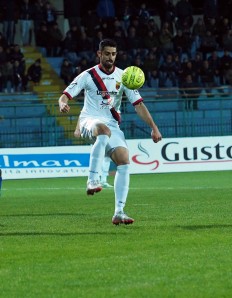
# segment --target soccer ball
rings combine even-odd
[[[128,89],[132,89],[132,90],[141,88],[143,85],[145,81],[145,77],[144,73],[141,68],[140,68],[136,66],[129,66],[123,71],[122,78],[122,84],[128,88]]]

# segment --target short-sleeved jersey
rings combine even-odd
[[[123,94],[125,93],[126,97],[128,98],[132,105],[136,105],[143,100],[138,90],[131,90],[127,88],[121,83],[121,79],[123,70],[116,67],[114,67],[114,70],[109,74],[104,71],[99,64],[94,67],[84,71],[74,79],[70,85],[65,89],[63,93],[70,99],[76,96],[84,89],[84,105],[80,117],[86,117],[101,118],[107,121],[115,121],[110,111],[113,106],[117,112],[119,112]],[[102,81],[107,89],[102,88]],[[93,74],[95,71],[97,74],[97,79]]]

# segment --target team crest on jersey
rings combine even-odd
[[[121,83],[122,82],[117,82],[116,80],[116,90],[119,90]]]

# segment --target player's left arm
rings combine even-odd
[[[156,143],[160,141],[162,138],[162,136],[150,113],[147,108],[143,102],[141,102],[136,105],[135,104],[135,109],[140,118],[146,123],[147,123],[152,130],[151,133],[152,140]]]

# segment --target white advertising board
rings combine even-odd
[[[149,173],[182,172],[203,171],[232,170],[232,136],[224,137],[207,137],[185,138],[167,138],[156,144],[150,139],[127,140],[130,153],[130,171],[132,174]],[[64,147],[44,147],[0,149],[0,167],[2,171],[3,179],[18,179],[37,178],[60,177],[69,177],[88,176],[89,159],[91,146],[66,146]]]
[[[153,173],[176,172],[208,171],[227,170],[232,170],[232,136],[227,136],[225,137],[205,137],[164,139],[160,142],[156,144],[149,139],[139,140],[129,140],[128,143],[130,154],[131,163],[130,170],[131,173]]]

